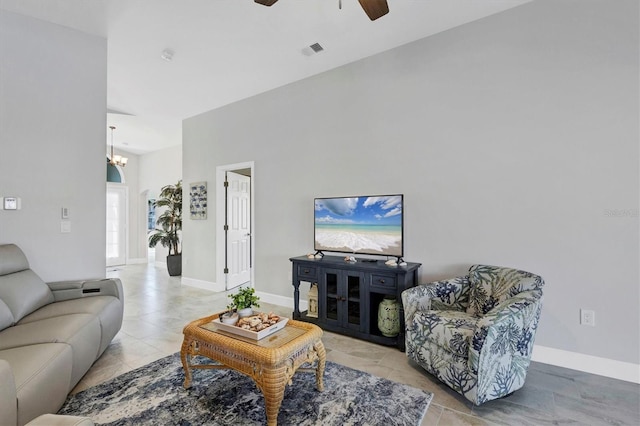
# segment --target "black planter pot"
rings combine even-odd
[[[182,267],[181,254],[175,255],[167,255],[167,266],[168,272],[170,276],[180,276],[182,271]]]

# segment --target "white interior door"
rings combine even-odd
[[[106,219],[106,266],[124,265],[126,262],[126,236],[127,222],[126,224],[127,210],[126,202],[127,198],[127,188],[122,186],[107,184]]]
[[[226,288],[231,289],[250,281],[251,253],[251,219],[250,214],[251,210],[250,177],[228,171],[226,175],[227,187],[227,221],[226,225],[227,233],[226,262],[227,284]]]

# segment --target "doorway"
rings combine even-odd
[[[217,167],[216,216],[217,230],[216,234],[217,244],[216,256],[217,282],[224,283],[225,291],[248,283],[253,282],[254,272],[253,268],[255,240],[253,206],[254,190],[254,179],[253,162],[243,163]]]
[[[127,234],[127,202],[128,188],[117,184],[107,183],[106,216],[106,266],[108,267],[126,264],[127,254]]]

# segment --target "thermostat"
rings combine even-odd
[[[15,197],[4,197],[3,200],[3,206],[4,210],[15,210],[19,209],[19,198]]]

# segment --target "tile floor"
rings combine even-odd
[[[434,397],[422,425],[530,425],[564,424],[581,425],[640,425],[640,385],[534,362],[530,367],[525,386],[508,397],[476,407],[440,383],[432,376],[406,358],[405,354],[396,349],[382,346],[325,331],[324,341],[328,360],[432,392]],[[100,359],[94,365],[72,392],[77,392],[180,350],[183,326],[190,321],[224,309],[228,301],[226,294],[211,292],[181,285],[179,277],[169,277],[164,267],[144,264],[128,266],[107,271],[107,276],[122,278],[125,296],[125,311],[122,329]],[[290,316],[292,308],[263,303],[260,309]]]

